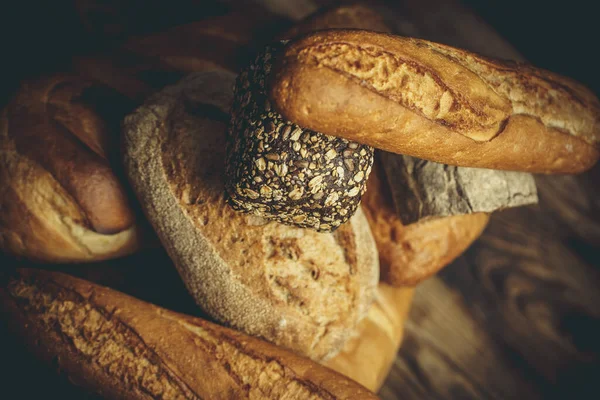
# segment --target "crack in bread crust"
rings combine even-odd
[[[427,48],[476,74],[498,94],[509,99],[512,105],[514,114],[524,114],[540,120],[546,127],[559,130],[580,138],[592,145],[598,147],[600,143],[600,135],[598,131],[598,122],[600,118],[600,103],[589,91],[578,83],[569,79],[547,71],[533,67],[527,63],[493,60],[470,52],[431,42],[425,42]]]
[[[53,282],[28,282],[24,280],[12,281],[8,291],[25,312],[47,331],[53,331],[74,351],[98,366],[109,376],[154,398],[191,399],[201,398],[174,377],[172,372],[164,365],[160,359],[133,330],[107,310],[96,306],[90,299],[86,299],[78,293]]]
[[[204,351],[213,354],[229,375],[247,394],[249,398],[279,399],[284,398],[294,399],[298,398],[310,400],[329,399],[335,399],[333,395],[324,389],[318,387],[311,382],[298,377],[294,371],[284,365],[279,359],[254,352],[234,337],[230,335],[221,334],[204,325],[198,325],[188,321],[174,320],[197,337],[195,344],[202,347]]]
[[[298,60],[305,63],[311,63],[317,66],[329,68],[350,78],[362,85],[391,100],[434,121],[457,131],[465,131],[473,127],[488,128],[496,126],[501,122],[496,115],[487,113],[470,104],[465,97],[450,88],[434,70],[414,61],[402,58],[393,53],[374,46],[360,46],[355,44],[339,42],[307,46],[298,52]]]

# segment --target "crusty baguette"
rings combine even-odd
[[[0,247],[8,253],[43,262],[79,262],[111,258],[133,252],[139,247],[139,233],[126,191],[110,163],[117,157],[119,120],[129,108],[127,101],[108,89],[76,76],[56,75],[25,82],[10,103],[0,114],[0,233]],[[107,114],[103,104],[112,106]]]
[[[235,75],[223,70],[214,70],[191,75],[175,86],[167,87],[150,99],[124,121],[124,152],[126,172],[148,218],[178,269],[189,291],[204,310],[219,321],[253,335],[262,337],[315,359],[331,357],[340,350],[370,307],[378,279],[377,251],[365,217],[361,212],[333,234],[324,234],[263,221],[234,211],[226,204],[223,178],[225,146],[225,132]]]
[[[290,42],[274,67],[271,83],[271,98],[274,108],[287,119],[307,128],[361,142],[386,151],[414,156],[450,165],[549,173],[577,173],[588,169],[598,160],[600,136],[600,103],[593,93],[577,83],[558,75],[522,64],[495,61],[461,50],[421,40],[365,31],[334,30],[315,33]]]
[[[27,342],[31,350],[44,360],[67,375],[72,382],[110,399],[247,399],[377,399],[375,395],[356,383],[335,372],[285,350],[262,341],[200,319],[170,311],[136,299],[119,292],[61,273],[30,269],[20,269],[0,289],[0,306],[12,329]]]
[[[477,213],[451,216],[426,220],[408,225],[403,225],[396,211],[384,171],[377,157],[370,178],[367,184],[367,191],[363,197],[362,208],[369,222],[379,252],[381,280],[393,286],[414,286],[435,273],[448,264],[465,251],[472,242],[479,237],[488,223],[489,217],[487,213]]]

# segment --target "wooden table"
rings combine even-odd
[[[392,370],[379,395],[384,399],[426,399],[600,398],[596,383],[600,376],[600,180],[600,165],[579,176],[537,176],[540,205],[495,213],[485,233],[465,254],[441,272],[418,287],[406,329],[405,338]],[[504,58],[524,59],[519,53],[476,15],[455,1],[427,0],[403,0],[384,5],[389,20],[401,34],[425,38]],[[99,266],[70,268],[70,272],[104,281],[141,298],[171,308],[197,314],[196,309],[173,269],[150,268],[145,259],[135,258],[120,260],[111,277]],[[34,395],[64,393],[63,397],[92,398],[73,389],[69,384],[37,370],[34,362],[23,354],[16,343],[8,339],[2,341],[2,351],[11,370],[4,374],[7,389],[20,391],[18,398],[30,398]],[[313,11],[317,4],[329,2],[261,0],[273,10],[288,17],[295,18]],[[155,266],[166,255],[159,252],[152,256]],[[22,378],[35,378],[22,384]]]

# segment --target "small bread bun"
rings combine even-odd
[[[404,154],[451,165],[547,173],[578,173],[590,168],[600,157],[600,103],[593,93],[576,82],[552,73],[523,64],[496,61],[462,50],[422,40],[360,30],[330,30],[308,35],[288,43],[283,53],[273,65],[269,93],[272,107],[286,119],[306,128],[365,144],[394,153]]]
[[[131,253],[139,247],[140,236],[126,191],[115,171],[119,161],[113,163],[118,147],[119,121],[130,106],[127,100],[110,90],[80,77],[67,75],[57,75],[24,83],[8,106],[0,114],[0,222],[0,248],[9,254],[41,262],[80,262],[107,259]]]
[[[268,46],[239,76],[236,83],[227,146],[226,188],[230,204],[234,209],[286,224],[326,232],[334,231],[354,214],[360,202],[373,161],[373,149],[367,146],[304,129],[286,121],[278,114],[272,111],[266,96],[264,84],[267,80],[271,65],[270,61],[283,45]]]

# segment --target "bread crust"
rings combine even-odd
[[[134,252],[139,246],[139,233],[126,191],[110,163],[114,154],[117,124],[111,126],[105,115],[100,116],[97,107],[111,99],[109,92],[87,80],[68,75],[57,75],[24,83],[12,101],[0,114],[0,206],[4,211],[0,217],[0,245],[7,253],[43,262],[76,262],[106,259]],[[113,103],[114,112],[118,113],[118,104]]]
[[[414,286],[437,272],[461,254],[481,235],[489,220],[489,215],[485,213],[464,214],[426,220],[408,225],[403,225],[395,210],[393,201],[383,168],[377,158],[367,185],[367,191],[363,197],[362,208],[367,218],[379,252],[381,280],[395,287]]]
[[[575,82],[551,73],[520,64],[501,63],[464,51],[426,41],[366,31],[333,30],[315,33],[292,41],[274,66],[270,94],[274,108],[288,119],[310,129],[364,143],[383,150],[414,156],[451,165],[548,173],[577,173],[590,168],[599,158],[600,126],[600,102],[590,91]]]
[[[233,74],[220,70],[195,74],[153,96],[146,104],[124,120],[124,155],[127,174],[148,218],[178,269],[189,290],[202,308],[219,321],[253,335],[262,337],[315,359],[331,357],[338,352],[370,307],[378,277],[378,266],[376,248],[364,215],[360,213],[334,234],[327,234],[271,223],[235,212],[226,204],[223,179],[226,119],[232,96]]]
[[[378,392],[387,377],[402,342],[404,330],[404,324],[408,316],[414,292],[414,288],[406,287],[397,288],[380,281],[377,289],[375,300],[368,313],[367,317],[360,322],[355,336],[347,341],[342,351],[334,358],[325,362],[324,365],[358,382],[374,392]]]
[[[358,384],[333,371],[292,353],[262,341],[200,319],[166,310],[110,289],[60,273],[29,269],[21,269],[0,288],[0,306],[12,329],[23,338],[38,356],[67,375],[72,382],[108,398],[121,399],[145,399],[160,398],[199,399],[264,398],[349,399],[353,398],[376,399],[376,396]]]

